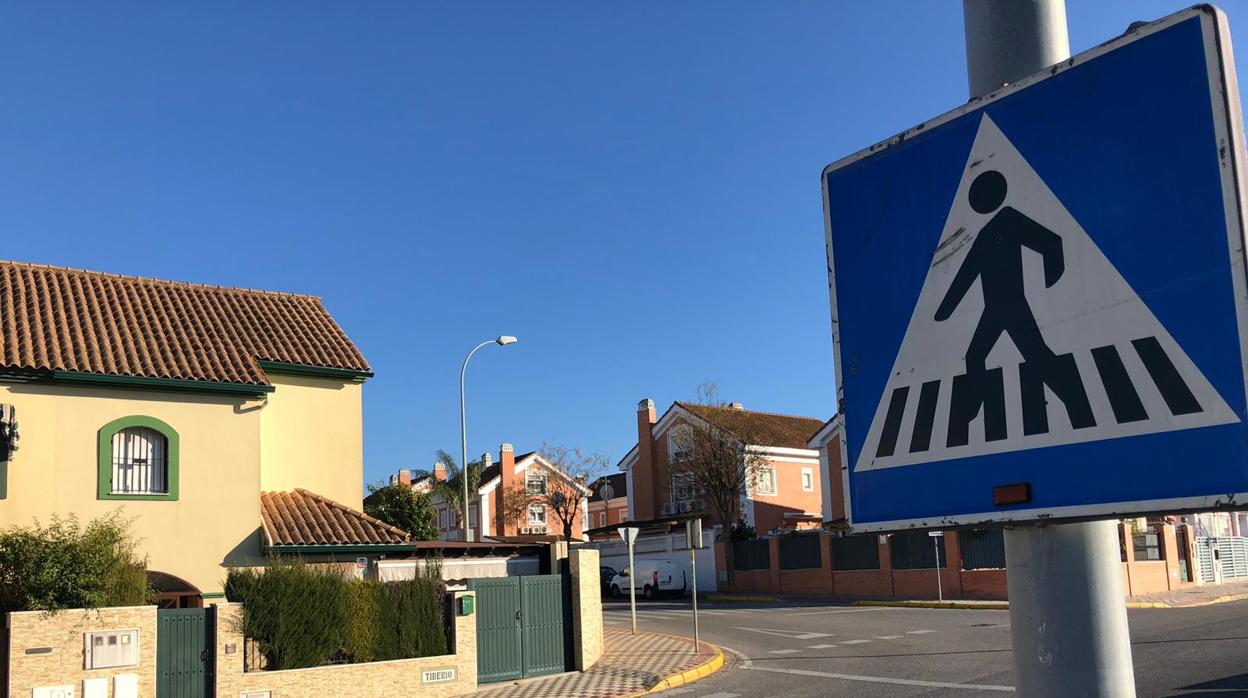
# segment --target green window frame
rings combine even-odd
[[[141,415],[133,415],[114,420],[103,426],[98,433],[98,499],[105,500],[155,501],[177,501],[179,497],[179,434],[168,424],[153,417]],[[166,494],[121,494],[112,492],[112,439],[118,432],[131,427],[143,427],[152,429],[162,434],[166,439],[167,480],[168,490]]]

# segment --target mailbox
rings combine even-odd
[[[463,596],[458,599],[459,610],[458,608],[458,615],[463,616],[468,616],[473,614],[474,610],[474,596]]]
[[[139,662],[139,631],[135,629],[90,632],[84,634],[84,656],[86,669],[97,669],[117,667],[137,666]]]

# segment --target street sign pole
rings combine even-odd
[[[943,602],[943,593],[941,575],[941,565],[940,544],[943,536],[943,532],[939,531],[928,532],[933,541],[935,557],[935,566],[938,595],[938,601]]]
[[[700,647],[700,636],[698,612],[697,595],[696,550],[702,548],[702,528],[700,519],[686,520],[687,545],[689,549],[691,564],[692,607],[694,626],[694,651],[698,651]]]
[[[1104,698],[1136,695],[1115,521],[1006,528],[1004,534],[1015,680],[1019,696],[1093,695]],[[1034,0],[1030,2],[1000,2],[996,0],[963,0],[968,79],[972,99],[981,97],[1006,84],[1069,58],[1064,0]]]
[[[639,529],[634,527],[625,527],[618,530],[626,545],[628,554],[630,612],[631,618],[631,634],[637,635],[636,601],[635,594],[635,583],[636,571],[634,567],[634,545]]]

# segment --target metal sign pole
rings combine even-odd
[[[635,636],[637,633],[636,599],[635,592],[635,584],[636,570],[634,566],[634,552],[635,536],[630,536],[628,543],[629,581],[630,612],[631,616],[631,633]]]
[[[696,550],[702,548],[702,528],[700,519],[686,520],[687,545],[689,549],[691,562],[691,570],[692,606],[694,626],[694,648],[696,653],[700,647],[700,635],[697,600]]]
[[[941,575],[940,543],[943,538],[934,536],[932,538],[934,547],[935,557],[936,578],[938,591],[938,601],[943,602],[943,593]]]
[[[640,529],[633,527],[623,527],[618,529],[618,533],[627,546],[628,556],[628,575],[631,621],[631,631],[634,636],[637,632],[635,586],[636,571],[634,565],[634,544]]]
[[[1004,533],[1015,680],[1019,697],[1085,695],[1107,698],[1135,696],[1135,687],[1115,521],[1007,528]],[[972,99],[986,95],[1001,86],[1069,58],[1064,0],[1034,0],[1030,2],[1000,2],[996,0],[963,0],[968,79]]]

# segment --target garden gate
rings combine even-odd
[[[557,574],[495,578],[470,579],[467,588],[476,593],[478,683],[488,683],[538,676],[571,670],[574,659],[572,648],[571,588],[569,575]]]
[[[214,694],[214,648],[212,609],[194,608],[190,609],[158,609],[157,614],[157,679],[156,698],[211,698]]]

